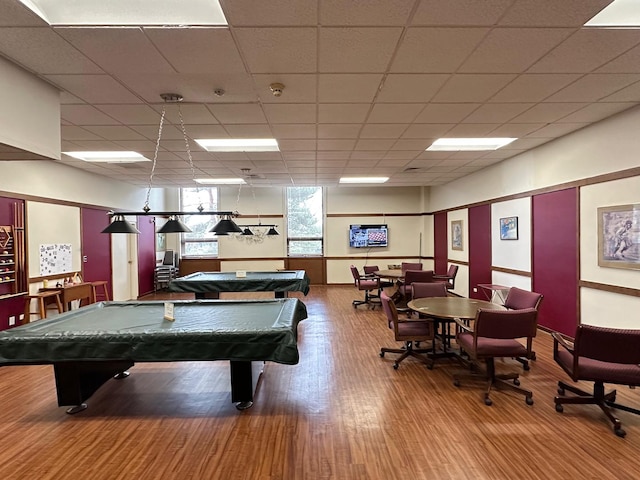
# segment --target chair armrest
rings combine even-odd
[[[453,278],[447,275],[435,275],[434,273],[433,278],[440,279],[450,279]]]
[[[473,329],[467,324],[462,320],[459,318],[454,318],[454,320],[456,324],[459,329],[468,333],[473,333]]]
[[[554,340],[554,350],[558,350],[557,349],[558,344],[563,346],[567,350],[573,354],[574,348],[574,342],[568,337],[558,332],[552,332],[552,336]]]

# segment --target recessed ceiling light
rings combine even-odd
[[[73,152],[61,152],[66,155],[88,162],[120,163],[125,163],[146,162],[151,160],[136,152],[130,151],[77,151]]]
[[[195,180],[197,183],[210,185],[211,184],[246,184],[245,180],[241,178],[196,178]]]
[[[442,138],[437,140],[430,146],[425,151],[472,151],[495,150],[509,144],[518,138]]]
[[[346,183],[350,184],[361,183],[384,183],[388,181],[389,177],[343,177],[339,179],[339,183]]]
[[[615,0],[584,24],[585,27],[640,27],[640,5],[637,0]]]
[[[194,139],[198,144],[208,151],[213,152],[252,152],[275,151],[279,151],[277,140],[268,138],[266,139]]]

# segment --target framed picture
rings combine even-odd
[[[165,251],[166,247],[166,234],[164,233],[156,233],[156,252]]]
[[[598,208],[598,265],[605,267],[633,269],[640,269],[640,204],[627,205],[604,207]]]
[[[451,222],[451,250],[463,250],[463,224],[462,220],[456,220]]]
[[[518,240],[518,216],[513,216],[511,217],[505,217],[499,219],[500,231],[500,240]]]

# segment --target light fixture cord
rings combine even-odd
[[[190,146],[187,135],[186,131],[182,112],[180,104],[178,104],[178,111],[181,129],[182,130],[183,138],[185,143],[188,160],[192,175],[192,179],[195,185],[196,193],[197,198],[200,199],[199,193],[200,193],[199,185],[195,180],[195,168],[193,162]],[[201,201],[198,207],[198,211],[203,211],[204,207],[203,207]]]
[[[161,138],[166,110],[165,106],[163,106],[161,116],[156,144],[152,163],[152,167],[149,179],[148,190],[147,189],[145,204],[143,209],[146,213],[150,210],[149,203],[150,198],[150,194],[152,187],[153,182],[153,178],[155,171]]]

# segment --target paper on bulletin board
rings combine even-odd
[[[42,244],[39,246],[40,276],[47,276],[59,274],[63,274],[72,272],[72,244]]]

